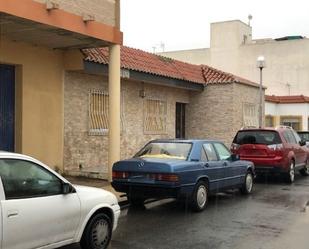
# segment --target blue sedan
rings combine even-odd
[[[233,188],[239,188],[242,194],[251,194],[253,186],[253,179],[255,175],[253,162],[239,160],[237,156],[231,154],[224,144],[218,141],[208,140],[153,140],[140,150],[132,159],[124,160],[117,162],[113,165],[113,177],[112,186],[117,191],[126,193],[129,201],[133,205],[142,205],[147,198],[175,198],[189,201],[193,210],[197,211],[201,211],[206,207],[209,195],[218,192]]]

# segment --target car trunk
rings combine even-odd
[[[235,147],[234,152],[240,155],[241,158],[273,158],[277,156],[282,156],[282,143],[281,139],[279,135],[276,131],[268,130],[244,130],[238,132],[234,139],[232,147]]]
[[[113,167],[113,177],[119,179],[137,183],[154,183],[157,181],[173,181],[174,178],[176,182],[175,174],[173,174],[172,164],[180,163],[180,160],[176,160],[179,162],[175,162],[174,160],[158,159],[148,158],[146,159],[134,158],[132,159],[126,160],[115,163]]]
[[[241,158],[248,158],[252,157],[257,158],[264,158],[275,157],[276,155],[275,151],[267,147],[269,146],[262,144],[244,144],[239,147],[238,154],[239,154]]]
[[[171,167],[170,163],[172,163],[172,161],[168,161],[163,159],[152,159],[146,158],[148,159],[132,158],[134,159],[125,160],[118,162],[113,166],[113,170],[119,171],[136,172],[146,172],[159,173],[157,172],[164,173],[171,173]]]

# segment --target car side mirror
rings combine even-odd
[[[302,140],[299,142],[300,147],[301,146],[302,146],[306,145],[306,141]]]
[[[63,182],[62,185],[62,194],[66,195],[67,194],[71,193],[71,185],[69,183]]]
[[[240,156],[237,154],[232,154],[231,157],[231,161],[236,161],[240,160]]]

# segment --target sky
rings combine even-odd
[[[291,35],[300,35],[309,37],[309,2],[304,0],[257,0],[214,0],[210,1],[206,0],[121,0],[121,29],[124,34],[124,45],[152,52],[154,51],[154,46],[157,53],[162,51],[161,43],[165,44],[165,51],[200,48],[209,47],[210,39],[210,23],[237,19],[247,23],[249,14],[253,16],[251,23],[253,34],[253,39],[266,38],[276,38]]]

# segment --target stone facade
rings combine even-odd
[[[89,92],[91,89],[100,90],[108,90],[107,78],[106,77],[73,72],[67,72],[65,77],[64,96],[64,169],[67,174],[76,175],[81,175],[105,178],[107,177],[108,149],[108,133],[101,135],[89,135],[89,108]],[[125,80],[123,80],[121,88],[122,96],[121,114],[122,120],[121,143],[121,159],[132,157],[140,148],[150,140],[160,138],[175,138],[175,110],[176,102],[189,103],[190,92],[185,90]],[[159,134],[144,134],[144,116],[143,109],[144,101],[149,98],[166,101],[167,107],[166,132]],[[140,97],[139,93],[142,88],[145,92],[145,98]]]
[[[90,15],[94,15],[96,21],[107,24],[113,26],[118,26],[119,20],[119,6],[119,0],[53,0],[51,1],[60,4],[60,9],[82,16],[85,14]],[[46,3],[46,0],[33,0],[42,3]]]
[[[204,91],[198,92],[135,81],[127,79],[121,79],[121,159],[130,158],[144,145],[152,139],[169,138],[175,138],[176,102],[186,103],[186,138],[209,139],[215,139],[223,141],[229,147],[237,130],[245,125],[244,110],[245,105],[254,106],[255,113],[253,119],[258,120],[259,87],[238,83],[227,83],[209,84]],[[80,175],[103,178],[107,179],[108,167],[108,132],[97,135],[90,134],[89,125],[90,90],[96,90],[108,92],[108,81],[106,77],[102,76],[70,71],[65,73],[64,96],[64,165],[65,173],[72,175]],[[149,133],[144,130],[144,105],[148,99],[153,100],[159,100],[166,103],[166,128],[164,132],[158,133]],[[144,96],[140,94],[143,89]]]
[[[207,86],[205,91],[200,94],[192,94],[190,103],[187,107],[188,109],[187,113],[186,128],[187,133],[189,138],[214,139],[223,140],[227,145],[233,135],[234,130],[232,127],[231,123],[233,123],[233,84],[219,84],[217,85],[211,85]]]
[[[243,106],[245,103],[254,105],[258,108],[259,98],[259,89],[248,85],[234,83],[232,84],[218,84],[208,85],[203,93],[197,94],[191,94],[190,103],[187,107],[186,132],[189,138],[200,138],[215,139],[223,141],[229,147],[234,137],[237,130],[244,126],[243,111]]]

